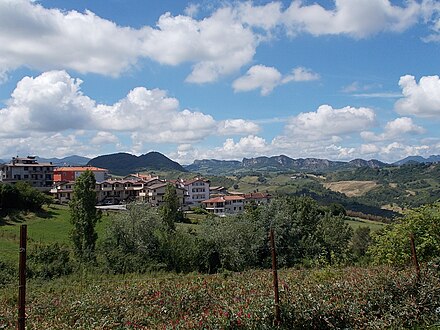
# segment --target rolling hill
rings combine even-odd
[[[87,165],[99,167],[108,169],[112,174],[121,175],[126,175],[137,172],[152,170],[171,170],[185,172],[186,171],[181,165],[158,152],[149,152],[149,153],[138,156],[127,153],[119,153],[99,156],[90,160]]]

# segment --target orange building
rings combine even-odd
[[[108,175],[108,171],[109,170],[90,166],[85,166],[83,167],[60,167],[55,169],[53,177],[55,183],[62,182],[68,182],[75,181],[77,177],[78,177],[84,172],[88,170],[93,172],[95,176],[95,180],[98,182],[104,181]]]

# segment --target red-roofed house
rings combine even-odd
[[[206,210],[209,212],[217,215],[236,214],[243,212],[244,208],[244,204],[245,198],[241,196],[221,196],[206,200],[202,202]]]

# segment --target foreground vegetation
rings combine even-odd
[[[45,283],[31,282],[28,289],[28,329],[254,329],[274,329],[274,307],[271,271],[262,270],[239,273],[227,273],[215,275],[190,275],[182,276],[170,275],[134,277],[105,277],[100,279],[96,277],[70,277]],[[427,265],[423,268],[421,281],[417,282],[412,269],[397,270],[389,267],[359,268],[288,269],[279,272],[280,283],[281,317],[280,329],[397,329],[426,328],[440,326],[440,274],[438,266]],[[16,288],[8,287],[0,290],[0,328],[13,328],[16,320]]]
[[[440,325],[440,202],[409,210],[403,218],[373,231],[370,222],[353,219],[347,222],[344,208],[337,204],[322,206],[309,197],[282,197],[274,199],[267,205],[250,207],[241,215],[220,218],[209,215],[198,224],[176,226],[175,222],[183,220],[169,186],[163,207],[159,210],[143,204],[129,204],[126,211],[104,216],[105,228],[94,227],[98,218],[88,221],[84,206],[93,196],[84,199],[85,204],[71,203],[70,213],[59,207],[48,209],[46,219],[29,221],[28,275],[30,282],[28,293],[29,328],[72,329],[156,329],[160,328],[201,329],[235,328],[268,329],[276,327],[286,329],[421,328]],[[16,269],[0,259],[0,309],[5,311],[0,317],[0,329],[13,326],[16,313]],[[270,270],[271,252],[268,236],[269,228],[274,230],[280,277],[282,323],[275,325]],[[2,222],[0,245],[19,239],[10,235],[20,217],[12,218],[8,215]],[[419,259],[423,264],[421,277],[409,267],[410,256],[409,235],[414,235]],[[50,232],[58,234],[58,238],[44,239]],[[65,230],[56,229],[56,221],[65,225]],[[78,253],[78,246],[88,254]],[[40,236],[42,243],[34,242]],[[367,222],[371,227],[360,226]]]

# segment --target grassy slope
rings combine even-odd
[[[52,205],[43,212],[38,214],[32,213],[16,215],[13,219],[7,218],[2,220],[2,224],[0,227],[0,259],[14,263],[18,263],[18,255],[20,224],[27,224],[28,245],[28,249],[32,249],[35,244],[46,243],[53,243],[57,242],[61,244],[71,245],[69,234],[71,227],[69,220],[69,210],[67,206],[57,205]],[[96,227],[98,234],[98,240],[102,237],[109,219],[104,211],[103,217]]]

